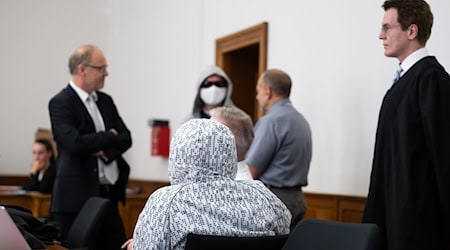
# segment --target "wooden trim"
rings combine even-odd
[[[313,218],[329,220],[337,220],[338,217],[337,212],[337,199],[330,195],[322,195],[304,193],[307,207],[306,215],[305,213],[305,218]]]
[[[144,193],[149,194],[161,187],[166,186],[170,184],[168,181],[154,181],[142,180],[130,179],[128,183],[128,187],[131,189],[138,189],[140,193]],[[25,175],[0,175],[0,185],[23,186],[26,182],[28,180],[29,176]]]
[[[4,185],[19,186],[24,186],[27,181],[29,177],[30,176],[20,175],[0,175],[0,185]]]
[[[130,190],[137,189],[140,191],[139,193],[151,194],[152,193],[159,188],[162,187],[170,185],[171,184],[167,181],[154,181],[140,180],[130,179],[128,183],[128,188],[132,189]]]
[[[346,222],[351,222],[358,223],[362,222],[362,219],[365,207],[366,197],[359,196],[339,195],[324,194],[310,193],[305,193],[305,198],[307,205],[307,211],[304,218],[313,218]]]
[[[216,42],[216,63],[219,67],[223,67],[223,62],[222,58],[225,53],[255,44],[259,44],[260,55],[264,55],[260,59],[259,71],[260,75],[265,69],[267,64],[267,45],[268,25],[267,21],[259,24],[237,32],[231,34],[217,39]]]
[[[226,55],[246,47],[257,45],[258,47],[258,69],[257,76],[261,75],[266,70],[267,64],[268,36],[268,22],[264,22],[245,29],[232,33],[223,37],[216,39],[216,65],[221,68],[227,73],[232,67],[226,59]],[[262,116],[262,111],[255,97],[254,104],[255,108],[250,115],[255,121]]]
[[[310,193],[309,193],[305,193],[305,198],[307,205],[307,211],[304,218],[315,218],[327,220],[360,223],[362,220],[366,199],[365,197],[357,196]],[[131,194],[127,195],[127,203],[124,207],[121,203],[119,206],[119,211],[123,220],[127,237],[132,237],[133,230],[139,215],[143,208],[149,196],[156,190],[162,187],[170,184],[166,181],[151,181],[130,179],[128,187],[132,190],[139,189],[141,192],[137,194]],[[5,194],[0,195],[0,202],[15,204],[21,206],[28,208],[33,211],[33,215],[38,216],[47,216],[50,208],[51,195],[45,194],[36,194],[19,195]],[[0,176],[0,183],[3,185],[19,185],[27,180],[28,176]]]

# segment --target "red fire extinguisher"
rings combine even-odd
[[[149,121],[149,125],[152,127],[151,136],[151,155],[154,156],[159,156],[168,157],[169,155],[170,133],[169,121],[167,120],[158,120],[154,119]]]

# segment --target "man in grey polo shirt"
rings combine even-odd
[[[265,115],[259,119],[254,129],[255,135],[253,143],[249,150],[246,161],[253,178],[261,181],[284,202],[292,214],[291,229],[302,219],[305,213],[306,209],[302,187],[307,185],[307,177],[312,154],[312,146],[311,131],[308,123],[304,117],[293,107],[289,99],[292,84],[289,75],[282,71],[277,69],[271,69],[264,72],[260,77],[257,84],[257,100]]]

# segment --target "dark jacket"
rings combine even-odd
[[[38,180],[39,173],[35,174],[30,174],[30,176],[26,183],[26,184],[21,188],[28,191],[38,191],[42,193],[52,193],[53,188],[56,175],[56,169],[54,163],[51,163],[50,165],[44,173],[43,177],[41,181]]]
[[[121,156],[132,144],[130,132],[121,118],[111,96],[97,90],[97,105],[103,118],[105,128],[105,132],[96,132],[94,123],[84,104],[73,88],[69,85],[49,101],[49,109],[53,134],[57,145],[58,153],[56,164],[58,169],[52,199],[51,212],[62,212],[71,213],[79,211],[86,200],[92,196],[100,196],[100,185],[98,175],[98,167],[97,158],[93,155],[102,149],[109,162],[115,160],[119,169],[119,178],[112,189],[113,197],[125,203],[125,190],[127,185],[130,169],[127,163]],[[115,129],[119,135],[107,132],[111,129]]]

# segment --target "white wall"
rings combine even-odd
[[[397,60],[384,58],[381,42],[377,38],[383,13],[380,1],[371,2],[355,0],[338,1],[254,0],[190,0],[141,0],[121,1],[117,0],[75,1],[43,0],[39,1],[10,0],[0,2],[0,56],[0,70],[2,78],[0,96],[0,112],[2,119],[0,125],[0,174],[27,174],[31,160],[30,147],[36,127],[50,127],[47,108],[48,99],[67,84],[69,76],[66,64],[69,55],[78,45],[91,42],[102,48],[108,59],[110,75],[104,90],[113,96],[123,118],[132,132],[134,146],[124,155],[132,167],[131,177],[136,179],[155,180],[167,180],[167,160],[149,156],[150,129],[147,124],[148,119],[155,118],[170,119],[173,133],[190,111],[195,93],[195,82],[201,69],[214,61],[215,39],[265,21],[269,23],[268,67],[282,68],[291,75],[294,84],[291,96],[293,103],[305,116],[312,126],[314,150],[307,191],[340,194],[367,195],[377,117],[382,98],[389,86]],[[444,25],[450,23],[450,1],[429,0],[435,16],[434,30],[427,48],[450,70],[450,52],[445,45],[450,41],[450,34]]]
[[[31,147],[36,129],[40,127],[50,128],[50,123],[47,108],[48,100],[58,91],[63,88],[70,78],[67,65],[68,57],[77,46],[87,42],[92,42],[108,51],[109,45],[108,35],[114,20],[109,10],[112,2],[107,0],[89,1],[52,1],[2,0],[0,4],[0,107],[1,120],[0,125],[0,174],[27,174],[31,166]]]

